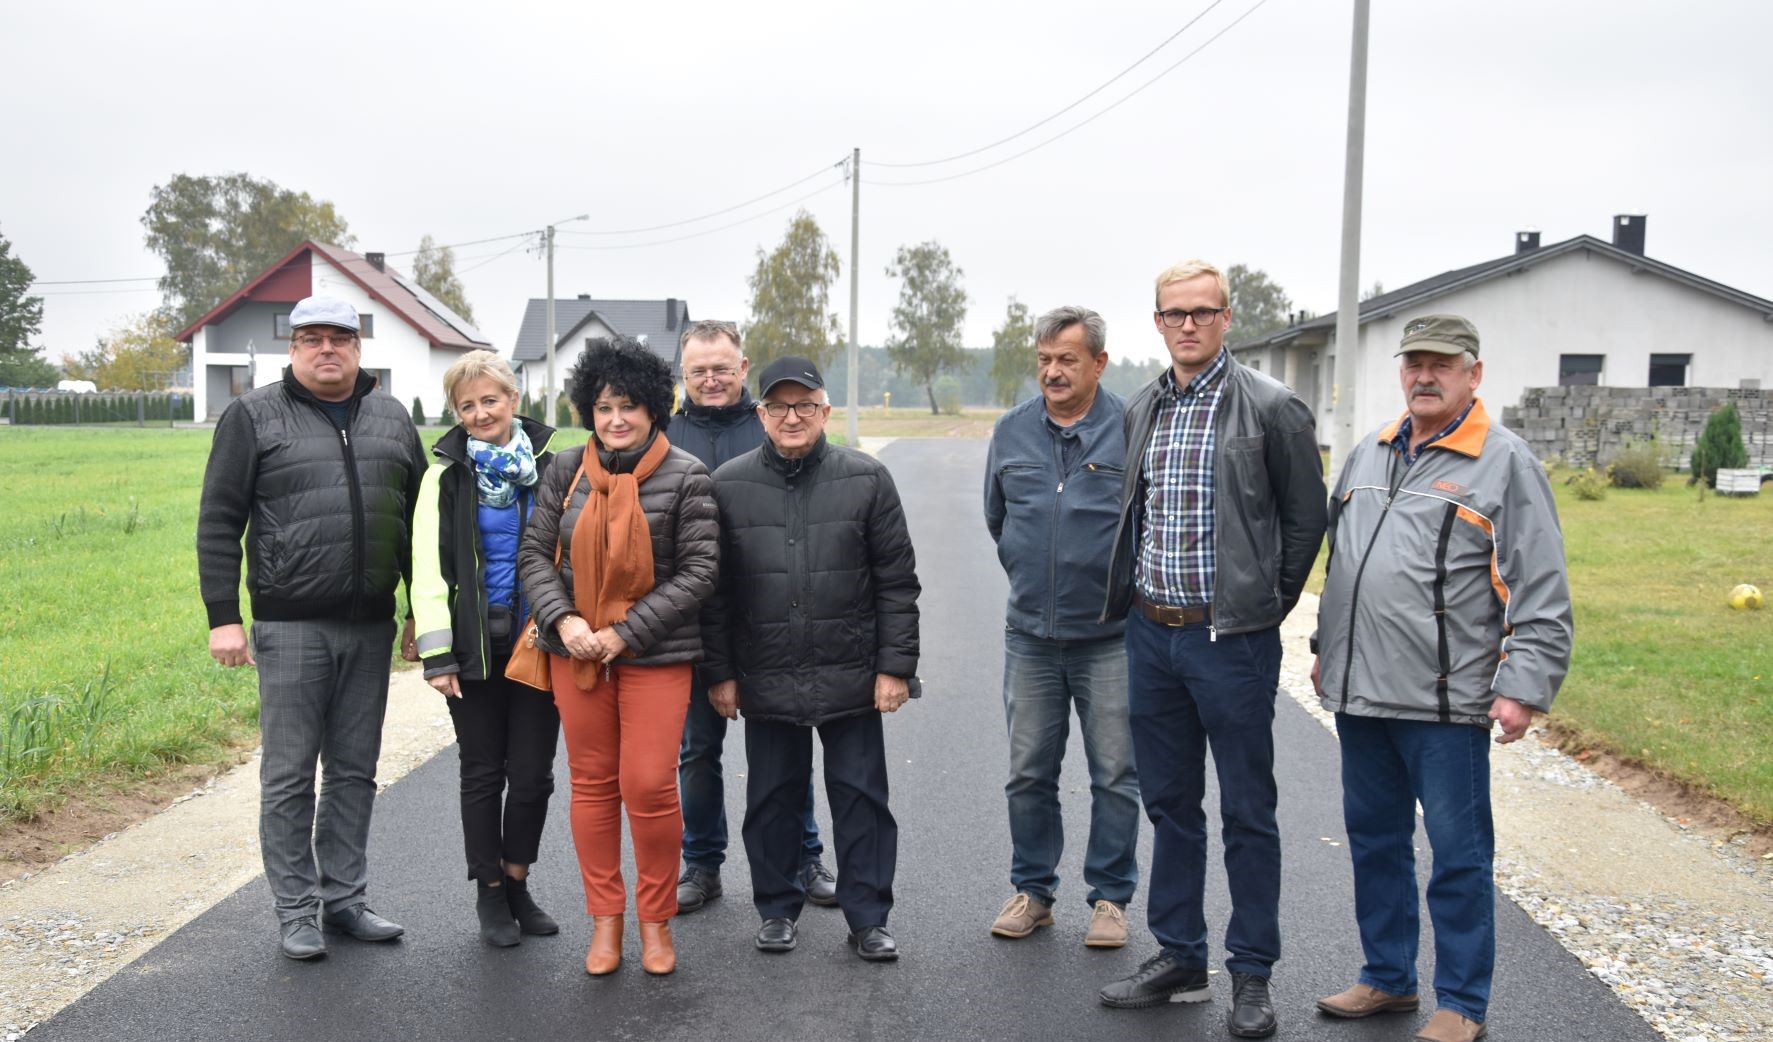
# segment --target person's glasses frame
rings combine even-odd
[[[358,341],[358,334],[354,333],[332,334],[302,333],[293,338],[295,343],[305,349],[312,350],[319,348],[323,341],[329,341],[335,349],[343,349],[351,346]]]
[[[689,382],[699,382],[711,378],[723,380],[728,379],[737,374],[739,370],[735,367],[729,366],[717,366],[709,368],[697,368],[683,370],[682,375]]]
[[[823,403],[809,400],[794,403],[774,402],[766,402],[760,403],[766,414],[775,419],[783,419],[791,410],[801,419],[809,419],[818,414],[819,410],[825,407]]]
[[[1171,328],[1181,328],[1188,318],[1192,318],[1197,327],[1205,327],[1215,322],[1221,314],[1230,311],[1229,307],[1200,307],[1192,309],[1169,309],[1155,312],[1164,325]]]

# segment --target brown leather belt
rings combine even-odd
[[[1134,600],[1142,614],[1153,621],[1166,626],[1175,627],[1211,622],[1210,606],[1182,607],[1156,604],[1149,601],[1141,594],[1135,591]]]

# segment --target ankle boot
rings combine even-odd
[[[521,939],[518,923],[512,917],[503,887],[490,885],[484,882],[477,882],[476,911],[480,926],[480,938],[489,945],[497,947],[508,947],[518,945]]]
[[[639,927],[642,953],[641,958],[642,967],[648,974],[663,975],[672,973],[676,966],[676,956],[669,921],[652,923],[641,921]]]
[[[598,976],[609,974],[619,968],[621,962],[624,921],[621,914],[609,916],[594,916],[592,941],[586,959],[586,971],[589,975]]]
[[[528,890],[527,878],[519,879],[506,875],[504,883],[504,889],[510,912],[524,934],[537,935],[553,935],[559,933],[559,926],[546,912],[539,908]]]

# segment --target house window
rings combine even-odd
[[[1691,354],[1652,354],[1650,358],[1648,383],[1650,387],[1665,386],[1687,386],[1687,370],[1691,361]]]
[[[362,339],[374,338],[374,323],[372,314],[364,313],[360,313],[359,317],[360,323],[360,327],[359,334]]]
[[[1252,357],[1248,363],[1248,367],[1253,370],[1260,372],[1262,369],[1262,364],[1260,359]]]
[[[290,327],[289,323],[290,313],[285,312],[274,314],[274,339],[290,339]]]
[[[391,379],[391,369],[367,369],[363,370],[377,380],[375,391],[379,393],[392,394]]]
[[[1605,355],[1562,354],[1560,358],[1559,367],[1558,386],[1599,386]]]

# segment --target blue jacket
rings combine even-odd
[[[1007,411],[995,425],[988,453],[984,490],[985,518],[1010,584],[1006,622],[1010,628],[1043,639],[1086,640],[1115,638],[1124,632],[1124,612],[1106,620],[1100,619],[1120,509],[1120,490],[1125,467],[1124,402],[1120,397],[1100,387],[1088,413],[1069,428],[1060,428],[1048,421],[1044,398],[1038,396]],[[1068,440],[1078,448],[1069,469],[1062,465]]]

